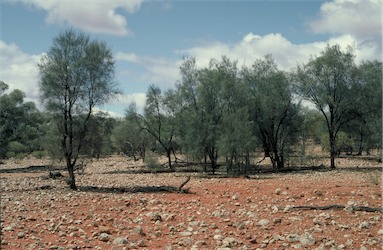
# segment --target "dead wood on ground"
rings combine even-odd
[[[336,204],[331,204],[333,205],[321,206],[295,206],[290,209],[301,210],[338,210],[357,211],[374,212],[378,212],[383,213],[383,208],[376,208],[365,206],[347,206]]]

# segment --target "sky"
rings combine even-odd
[[[195,57],[198,67],[205,67],[212,58],[219,59],[224,55],[237,62],[240,67],[249,66],[256,60],[270,53],[281,70],[291,71],[299,65],[307,63],[310,58],[317,56],[329,45],[338,44],[343,48],[350,46],[355,47],[356,63],[367,60],[382,60],[382,16],[383,0],[236,0],[63,0],[0,0],[0,79],[10,86],[9,91],[20,88],[26,95],[25,101],[32,101],[41,108],[38,89],[39,73],[37,65],[43,55],[51,48],[53,39],[67,29],[72,28],[83,31],[93,39],[104,41],[114,54],[116,80],[123,94],[98,109],[109,112],[113,116],[123,116],[125,110],[132,101],[136,102],[139,112],[145,106],[145,93],[150,85],[154,84],[163,89],[172,88],[180,78],[179,69],[184,57]]]

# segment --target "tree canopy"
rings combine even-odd
[[[74,167],[81,151],[88,127],[90,119],[95,107],[103,104],[118,93],[114,79],[114,60],[111,51],[104,42],[90,40],[88,36],[83,33],[71,29],[66,31],[54,38],[52,47],[44,57],[39,65],[40,71],[40,80],[39,85],[42,101],[45,106],[47,111],[51,113],[60,135],[60,146],[62,154],[65,159],[71,182],[70,187],[76,190],[74,171]]]

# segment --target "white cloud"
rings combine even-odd
[[[146,93],[134,93],[132,94],[123,94],[118,96],[116,101],[115,101],[118,105],[128,107],[131,103],[135,103],[136,105],[137,110],[139,113],[143,113],[146,101]]]
[[[227,44],[216,42],[202,46],[177,51],[178,54],[195,57],[199,67],[207,66],[211,58],[219,59],[224,55],[228,57],[232,60],[238,61],[239,65],[251,65],[255,60],[263,57],[267,54],[271,54],[280,68],[284,70],[290,70],[294,68],[299,64],[303,64],[308,62],[310,56],[315,56],[325,49],[327,45],[339,44],[344,49],[348,46],[355,47],[356,61],[380,59],[381,51],[378,44],[373,42],[363,45],[358,43],[356,38],[348,34],[330,38],[329,40],[303,44],[294,44],[278,33],[272,33],[262,36],[249,33],[243,37],[242,41],[232,44]]]
[[[124,10],[130,13],[133,13],[139,9],[143,0],[119,0],[97,1],[59,0],[20,0],[24,3],[44,10],[48,12],[46,19],[46,22],[50,24],[68,24],[72,26],[77,27],[89,32],[109,34],[123,36],[131,33],[127,27],[127,22],[124,16],[118,13],[117,10]]]
[[[345,34],[350,34],[358,38],[381,36],[382,31],[381,28],[382,2],[381,0],[335,0],[331,2],[326,2],[321,5],[319,18],[310,22],[309,24],[313,32],[318,33]]]
[[[383,6],[381,0],[333,0],[335,1],[323,3],[320,9],[319,18],[308,23],[312,31],[318,34],[347,35],[351,36],[358,49],[357,56],[361,59],[371,59],[377,55],[381,56],[382,50],[382,10]],[[362,53],[363,50],[366,54]]]
[[[39,104],[39,100],[38,81],[39,71],[37,65],[42,55],[29,55],[23,52],[17,45],[13,44],[8,44],[0,40],[0,63],[1,67],[0,74],[0,80],[4,81],[8,86],[9,84],[10,91],[17,89],[21,90],[27,95],[25,101],[33,101]]]
[[[271,33],[264,36],[256,35],[252,33],[247,33],[240,42],[232,44],[227,44],[216,42],[209,45],[201,46],[177,51],[178,54],[195,57],[199,67],[207,66],[211,58],[219,59],[224,55],[228,57],[232,60],[236,60],[240,65],[251,65],[255,60],[263,57],[268,54],[271,54],[281,69],[290,69],[296,66],[296,64],[308,60],[311,54],[315,54],[326,46],[326,43],[319,43],[297,45],[292,43],[278,33]]]
[[[138,63],[139,61],[139,60],[138,56],[134,53],[127,53],[119,52],[117,53],[116,53],[114,57],[115,59],[116,60],[125,61],[133,63]]]
[[[123,61],[136,64],[144,69],[144,73],[142,73],[138,76],[134,76],[134,73],[130,71],[124,71],[120,74],[123,74],[135,77],[137,81],[143,82],[149,84],[154,84],[166,87],[172,87],[179,78],[179,67],[181,63],[181,60],[177,60],[162,58],[143,56],[136,55],[135,53],[131,53],[117,52],[114,58],[118,61]]]

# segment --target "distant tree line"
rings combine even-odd
[[[164,90],[154,85],[150,86],[146,94],[146,102],[143,114],[138,112],[134,103],[129,106],[123,119],[111,117],[103,113],[95,113],[93,109],[119,93],[114,78],[114,60],[105,43],[91,40],[83,33],[69,30],[56,37],[51,49],[39,65],[41,78],[39,84],[45,111],[39,111],[33,103],[24,101],[25,95],[20,89],[9,92],[7,83],[0,81],[0,158],[24,157],[30,155],[38,157],[51,156],[64,159],[72,179],[71,188],[76,189],[73,170],[80,155],[99,157],[120,153],[139,159],[147,160],[153,152],[167,156],[167,169],[175,170],[181,158],[188,163],[200,164],[205,171],[215,172],[222,165],[228,173],[247,173],[254,164],[254,153],[259,152],[270,159],[274,170],[278,171],[284,168],[290,156],[294,154],[305,154],[305,143],[312,141],[330,152],[330,167],[335,168],[335,157],[341,153],[360,155],[382,147],[382,61],[366,61],[356,64],[352,48],[342,51],[338,45],[328,46],[317,56],[313,57],[306,63],[289,72],[280,70],[271,55],[255,60],[251,66],[240,66],[225,56],[220,59],[211,59],[207,66],[198,68],[195,58],[185,58],[180,68],[181,77],[174,88]],[[301,100],[309,101],[311,106],[303,105]]]

